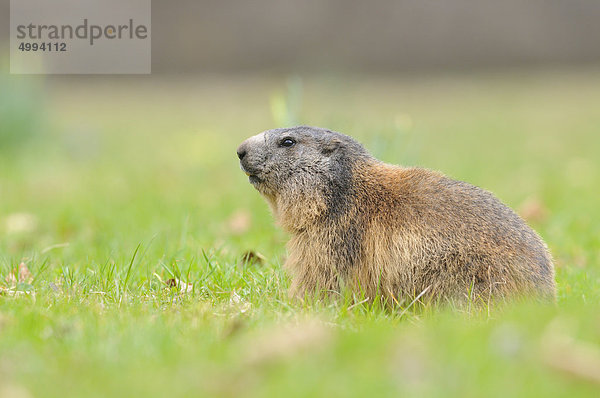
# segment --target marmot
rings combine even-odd
[[[420,168],[406,168],[384,163],[371,156],[363,146],[349,136],[322,128],[300,126],[265,131],[244,141],[237,150],[241,168],[249,177],[249,181],[267,200],[278,223],[291,235],[285,267],[292,279],[291,294],[300,297],[321,292],[339,292],[348,288],[371,299],[377,296],[389,304],[425,294],[431,298],[463,301],[469,299],[488,300],[492,298],[522,295],[554,300],[555,294],[554,270],[551,256],[545,243],[519,216],[489,192],[467,183],[451,179],[438,172]]]

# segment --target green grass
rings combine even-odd
[[[597,396],[600,373],[600,235],[598,197],[600,193],[600,74],[588,71],[420,78],[307,78],[300,80],[236,78],[194,79],[59,79],[41,82],[36,92],[31,78],[10,78],[11,87],[27,84],[29,102],[20,97],[16,122],[0,119],[0,127],[11,126],[10,149],[0,154],[0,396],[405,396]],[[557,263],[558,304],[554,307],[519,302],[488,311],[442,310],[417,304],[401,314],[354,301],[297,303],[286,298],[288,282],[282,268],[286,235],[275,227],[266,205],[239,170],[234,149],[244,138],[281,123],[297,122],[336,129],[359,138],[376,156],[388,162],[429,167],[493,191],[514,209],[531,202],[539,214],[531,223],[547,241]],[[264,264],[247,264],[241,259],[247,250],[263,254]],[[15,283],[9,276],[22,261],[31,273]],[[14,139],[17,126],[27,129],[28,140]],[[36,124],[21,123],[23,112],[29,112]],[[176,287],[165,285],[171,279],[181,281]]]

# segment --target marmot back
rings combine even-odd
[[[520,295],[553,299],[555,295],[554,270],[548,249],[539,236],[515,213],[489,192],[464,182],[456,181],[430,170],[389,165],[375,159],[355,140],[342,134],[319,128],[300,126],[295,128],[268,130],[243,142],[237,151],[241,166],[254,186],[267,200],[278,222],[292,236],[288,246],[289,256],[284,266],[292,277],[292,294],[299,297],[318,291],[340,291],[346,287],[372,298],[378,295],[391,302],[425,293],[434,298],[461,300],[465,298],[488,301],[493,297]]]

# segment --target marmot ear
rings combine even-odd
[[[323,143],[322,148],[321,150],[324,155],[330,155],[340,147],[342,143],[339,139],[334,138],[332,139],[327,141]]]

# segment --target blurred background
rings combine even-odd
[[[581,269],[599,260],[596,200],[600,142],[600,3],[594,0],[484,1],[291,1],[261,0],[250,2],[192,0],[152,2],[152,75],[133,76],[21,76],[8,74],[9,1],[3,0],[0,4],[0,213],[6,235],[0,244],[6,256],[18,258],[57,244],[70,243],[61,252],[61,261],[82,262],[79,255],[85,246],[101,260],[111,249],[133,246],[158,234],[164,238],[187,230],[181,241],[239,252],[251,247],[270,254],[281,253],[285,237],[274,228],[265,205],[239,172],[234,150],[241,139],[270,128],[301,123],[328,127],[357,137],[377,156],[388,162],[434,168],[494,191],[538,228],[550,244],[559,264],[573,264]]]
[[[208,396],[313,396],[319,387],[328,396],[597,396],[600,373],[600,205],[600,0],[447,0],[443,1],[265,0],[248,1],[208,0],[152,1],[152,75],[97,75],[29,76],[8,74],[9,0],[0,0],[0,396],[34,396],[5,386],[25,386],[38,396],[127,396],[188,395],[201,390]],[[506,312],[437,315],[434,309],[384,313],[357,302],[347,307],[323,304],[327,308],[291,305],[286,294],[287,281],[282,270],[287,238],[274,224],[266,204],[239,169],[235,148],[246,138],[266,129],[299,124],[322,126],[354,136],[378,158],[390,163],[427,167],[490,190],[527,220],[547,242],[557,265],[558,307],[522,307]],[[323,317],[325,322],[277,332],[269,334],[270,326],[303,317]],[[266,357],[281,355],[283,359],[262,363],[246,362],[245,345]],[[307,344],[306,356],[292,351]]]
[[[152,68],[154,74],[198,73],[295,72],[357,72],[372,73],[432,70],[439,71],[524,66],[575,65],[597,62],[600,58],[599,35],[600,4],[593,0],[573,0],[568,2],[552,0],[539,0],[524,2],[516,0],[498,1],[453,0],[445,1],[394,1],[386,0],[367,3],[356,0],[294,1],[259,0],[250,2],[199,0],[181,0],[175,5],[169,1],[153,0],[152,5]],[[0,7],[2,29],[0,39],[8,41],[9,0],[2,0]]]

